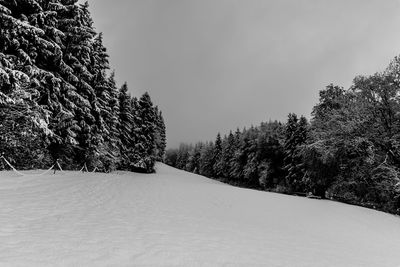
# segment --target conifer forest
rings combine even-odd
[[[115,169],[153,172],[154,161],[162,159],[166,145],[164,121],[160,110],[154,106],[148,92],[139,97],[129,95],[127,83],[118,88],[109,63],[109,57],[103,42],[102,33],[96,32],[87,3],[79,4],[77,0],[53,0],[49,1],[37,0],[0,0],[0,150],[5,158],[18,169],[49,168],[56,160],[64,169],[75,170],[84,165],[90,170],[96,169],[107,172]],[[7,168],[2,160],[0,169]]]
[[[400,158],[400,58],[396,57],[383,72],[368,76],[359,76],[354,79],[351,87],[347,89],[331,84],[319,92],[319,102],[313,108],[310,122],[303,116],[289,114],[286,122],[268,121],[247,129],[232,131],[222,137],[218,132],[215,141],[193,144],[181,144],[178,149],[169,149],[166,154],[166,164],[238,186],[281,193],[331,199],[393,213],[400,214],[400,178],[399,174]]]

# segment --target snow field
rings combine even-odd
[[[117,172],[110,174],[69,172],[36,176],[17,176],[11,172],[0,172],[0,266],[308,266],[385,266],[400,267],[400,218],[392,215],[367,209],[329,201],[309,199],[233,187],[196,175],[157,164],[157,174],[141,174],[125,172]]]

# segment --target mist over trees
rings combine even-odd
[[[155,159],[162,159],[165,149],[165,127],[161,112],[153,105],[150,96],[146,93],[138,99],[129,95],[126,82],[120,89],[116,84],[113,71],[110,74],[109,57],[103,43],[103,36],[94,29],[87,2],[79,5],[77,0],[52,0],[48,1],[36,0],[20,0],[10,1],[0,0],[0,150],[10,162],[20,169],[49,167],[58,158],[63,167],[69,169],[77,169],[85,163],[89,169],[97,168],[106,171],[117,169],[138,170],[148,172],[153,171]],[[0,168],[5,168],[1,162]]]
[[[177,149],[171,149],[166,152],[166,163],[175,167],[240,186],[290,194],[307,195],[328,198],[394,213],[400,214],[400,76],[400,58],[395,57],[385,71],[369,76],[360,76],[355,78],[351,87],[347,89],[331,84],[319,92],[319,102],[314,106],[310,123],[305,117],[289,114],[286,123],[275,121],[263,122],[258,126],[228,134],[221,138],[219,133],[215,141],[190,145],[183,144]]]

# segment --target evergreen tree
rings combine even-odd
[[[222,142],[220,133],[218,133],[216,139],[214,149],[214,162],[213,169],[214,173],[217,178],[221,177],[223,174],[222,152]]]
[[[200,168],[201,151],[202,151],[203,144],[200,142],[201,143],[197,143],[192,150],[190,150],[188,157],[187,163],[185,169],[186,170],[194,173],[199,174]]]
[[[158,109],[157,105],[155,108],[156,122],[155,133],[156,153],[155,151],[156,156],[156,160],[163,161],[164,159],[166,144],[166,131],[165,126],[164,119],[162,115],[162,112],[158,110]]]
[[[247,160],[247,153],[246,148],[249,144],[249,141],[248,136],[244,135],[245,129],[243,131],[243,135],[238,128],[235,134],[235,139],[234,152],[231,164],[231,169],[230,176],[237,181],[243,180],[244,176],[244,168],[246,164]]]
[[[299,121],[296,114],[291,113],[288,117],[288,121],[286,127],[286,136],[284,148],[285,152],[285,156],[284,160],[285,164],[284,168],[286,171],[286,184],[291,192],[301,192],[305,190],[304,186],[302,181],[305,174],[305,169],[303,161],[302,162],[301,146],[305,144],[307,139],[307,120],[302,116]]]
[[[120,135],[119,128],[120,130],[120,122],[119,118],[120,114],[119,97],[119,92],[116,86],[115,78],[115,74],[113,71],[107,80],[107,89],[106,91],[109,96],[108,103],[110,110],[109,116],[105,116],[105,122],[107,126],[108,133],[107,137],[109,150],[106,152],[110,154],[107,158],[111,159],[108,163],[108,169],[112,170],[119,166],[121,159],[121,153],[120,148],[121,144]]]
[[[230,177],[231,169],[231,162],[233,162],[233,158],[235,146],[235,139],[233,134],[231,130],[227,138],[225,138],[223,143],[222,143],[221,164],[221,169],[222,175],[225,179]]]
[[[96,123],[94,128],[95,134],[93,135],[100,137],[97,146],[97,148],[102,156],[99,158],[106,170],[110,170],[115,169],[119,154],[118,139],[118,130],[114,122],[118,120],[118,112],[114,109],[118,107],[118,99],[116,99],[116,88],[114,78],[112,73],[112,77],[108,77],[106,72],[109,70],[109,57],[103,44],[103,36],[101,32],[96,37],[93,44],[93,51],[91,55],[91,63],[88,70],[93,74],[91,84],[95,90],[97,102],[93,103],[98,110],[94,113],[96,116]]]
[[[153,104],[150,97],[146,91],[141,97],[138,102],[139,108],[139,116],[141,120],[140,129],[137,136],[135,147],[135,152],[139,156],[140,160],[132,163],[134,169],[140,169],[146,172],[153,172],[156,156],[156,142],[155,138],[157,118]]]
[[[258,135],[258,131],[252,126],[249,130],[244,133],[247,136],[244,139],[246,143],[242,145],[246,155],[246,162],[243,168],[243,175],[246,183],[251,187],[259,187],[259,179],[258,168],[260,164],[260,159],[258,153],[258,141],[257,143]]]
[[[185,144],[181,143],[183,144],[180,144],[177,154],[176,165],[174,166],[180,169],[185,169],[187,165],[189,157],[189,153],[192,149],[192,146]]]
[[[211,177],[215,177],[215,174],[213,168],[215,162],[214,161],[214,145],[211,141],[210,143],[206,143],[201,149],[200,156],[199,170],[199,174],[211,178]]]
[[[178,149],[169,149],[167,150],[166,151],[165,160],[165,164],[178,168],[177,167]]]
[[[17,89],[7,96],[0,92],[0,151],[7,152],[6,156],[8,161],[12,164],[23,169],[38,167],[46,167],[50,160],[49,156],[44,148],[46,147],[46,139],[44,138],[48,132],[47,124],[42,118],[42,111],[38,105],[28,98],[20,98],[28,95],[22,93],[23,89]],[[0,169],[5,167],[0,165]]]
[[[130,158],[129,151],[132,144],[132,135],[131,137],[133,117],[132,114],[131,97],[128,93],[128,88],[127,83],[124,83],[122,87],[120,88],[119,93],[119,132],[120,148],[121,158],[120,167],[125,169],[129,167],[130,163]]]
[[[100,117],[100,110],[95,91],[92,84],[94,73],[90,73],[93,47],[95,35],[93,27],[93,23],[88,10],[88,2],[76,6],[77,0],[72,1],[60,1],[65,4],[65,9],[58,11],[58,22],[59,29],[64,33],[64,37],[62,49],[64,63],[73,71],[74,75],[64,75],[64,79],[72,86],[62,88],[68,97],[74,87],[75,94],[71,97],[75,105],[74,114],[79,126],[77,137],[78,144],[76,153],[77,161],[85,162],[90,165],[97,165],[98,155],[97,147],[102,145],[101,133],[103,126]]]
[[[58,46],[55,42],[48,40],[44,30],[37,25],[31,24],[37,16],[44,16],[45,10],[39,5],[37,1],[0,1],[0,98],[12,100],[7,102],[9,108],[14,108],[19,109],[30,110],[24,115],[26,124],[33,123],[43,129],[48,138],[57,134],[51,126],[51,122],[48,119],[50,113],[49,102],[54,106],[58,105],[53,101],[58,99],[49,95],[46,102],[47,106],[43,105],[42,100],[43,89],[56,91],[59,87],[60,81],[47,69],[41,66],[44,57],[49,61],[54,61],[57,57],[59,51]],[[65,116],[58,116],[66,122],[71,120],[71,117]],[[46,147],[46,143],[41,142],[44,149]],[[15,103],[12,99],[16,99]],[[30,116],[33,120],[29,119]]]

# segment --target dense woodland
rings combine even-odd
[[[214,142],[198,143],[194,145],[183,144],[177,149],[169,149],[166,154],[166,163],[175,167],[240,186],[283,193],[302,195],[310,195],[323,198],[328,198],[394,213],[400,214],[400,58],[395,57],[385,71],[369,76],[360,76],[355,78],[351,87],[347,89],[331,84],[319,92],[319,103],[314,106],[310,122],[303,116],[299,117],[290,113],[285,123],[273,121],[263,123],[259,126],[231,132],[223,137],[218,134]]]
[[[133,97],[128,93],[127,83],[118,88],[109,65],[109,57],[103,43],[103,36],[95,30],[87,4],[78,4],[76,0],[0,0],[0,152],[18,169],[43,168],[51,166],[57,159],[65,169],[78,169],[86,163],[89,170],[95,168],[105,171],[119,169],[152,172],[155,160],[162,159],[165,149],[165,126],[161,111],[153,105],[150,96],[146,93],[139,98]],[[6,168],[5,163],[1,160],[0,169]]]

